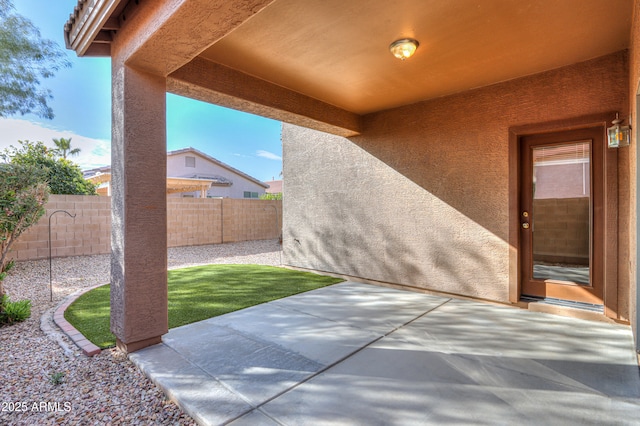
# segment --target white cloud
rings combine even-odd
[[[0,119],[0,150],[3,150],[11,145],[18,146],[18,140],[42,141],[46,146],[53,146],[52,138],[72,138],[71,144],[72,148],[80,148],[82,152],[77,156],[71,157],[71,160],[80,165],[81,169],[88,169],[111,164],[111,156],[110,141],[90,138],[75,134],[73,131],[63,131],[47,128],[27,120],[15,119]]]
[[[281,161],[282,157],[270,152],[263,150],[259,150],[256,152],[257,156],[265,158],[272,160]]]

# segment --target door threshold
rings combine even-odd
[[[577,309],[597,313],[604,314],[604,305],[599,305],[560,299],[530,296],[524,296],[524,295],[520,297],[521,302],[529,303],[544,304],[549,305]]]
[[[545,298],[526,296],[521,296],[520,300],[517,305],[532,312],[544,313],[593,321],[612,323],[624,323],[624,322],[607,317],[604,312],[604,306],[570,301],[551,298]]]
[[[583,303],[578,303],[564,300],[549,298],[542,298],[527,296],[521,296],[520,301],[516,304],[521,308],[526,309],[532,312],[536,312],[575,318],[592,321],[603,322],[614,324],[629,324],[626,321],[610,318],[604,314],[604,305],[595,305]]]

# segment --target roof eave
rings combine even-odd
[[[187,147],[189,148],[184,148],[167,152],[167,156],[170,156],[182,154],[190,152],[194,153],[212,162],[245,178],[246,179],[251,181],[266,189],[268,185],[261,181],[233,167],[199,150],[192,147]]]
[[[107,22],[112,16],[123,0],[78,0],[78,3],[66,24],[64,30],[65,43],[67,48],[75,51],[78,56],[83,56],[94,51],[90,50],[94,42]]]

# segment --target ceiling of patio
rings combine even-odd
[[[385,0],[277,0],[235,30],[201,53],[201,57],[357,114],[364,114],[459,92],[583,61],[627,48],[630,35],[632,0]],[[391,55],[387,47],[394,40],[407,37],[416,38],[421,44],[413,58],[402,62]]]

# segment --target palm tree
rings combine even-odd
[[[77,148],[71,149],[71,138],[68,139],[64,138],[57,139],[53,138],[53,141],[56,147],[53,151],[55,154],[60,156],[65,159],[66,159],[68,155],[72,156],[80,154],[81,149]]]

